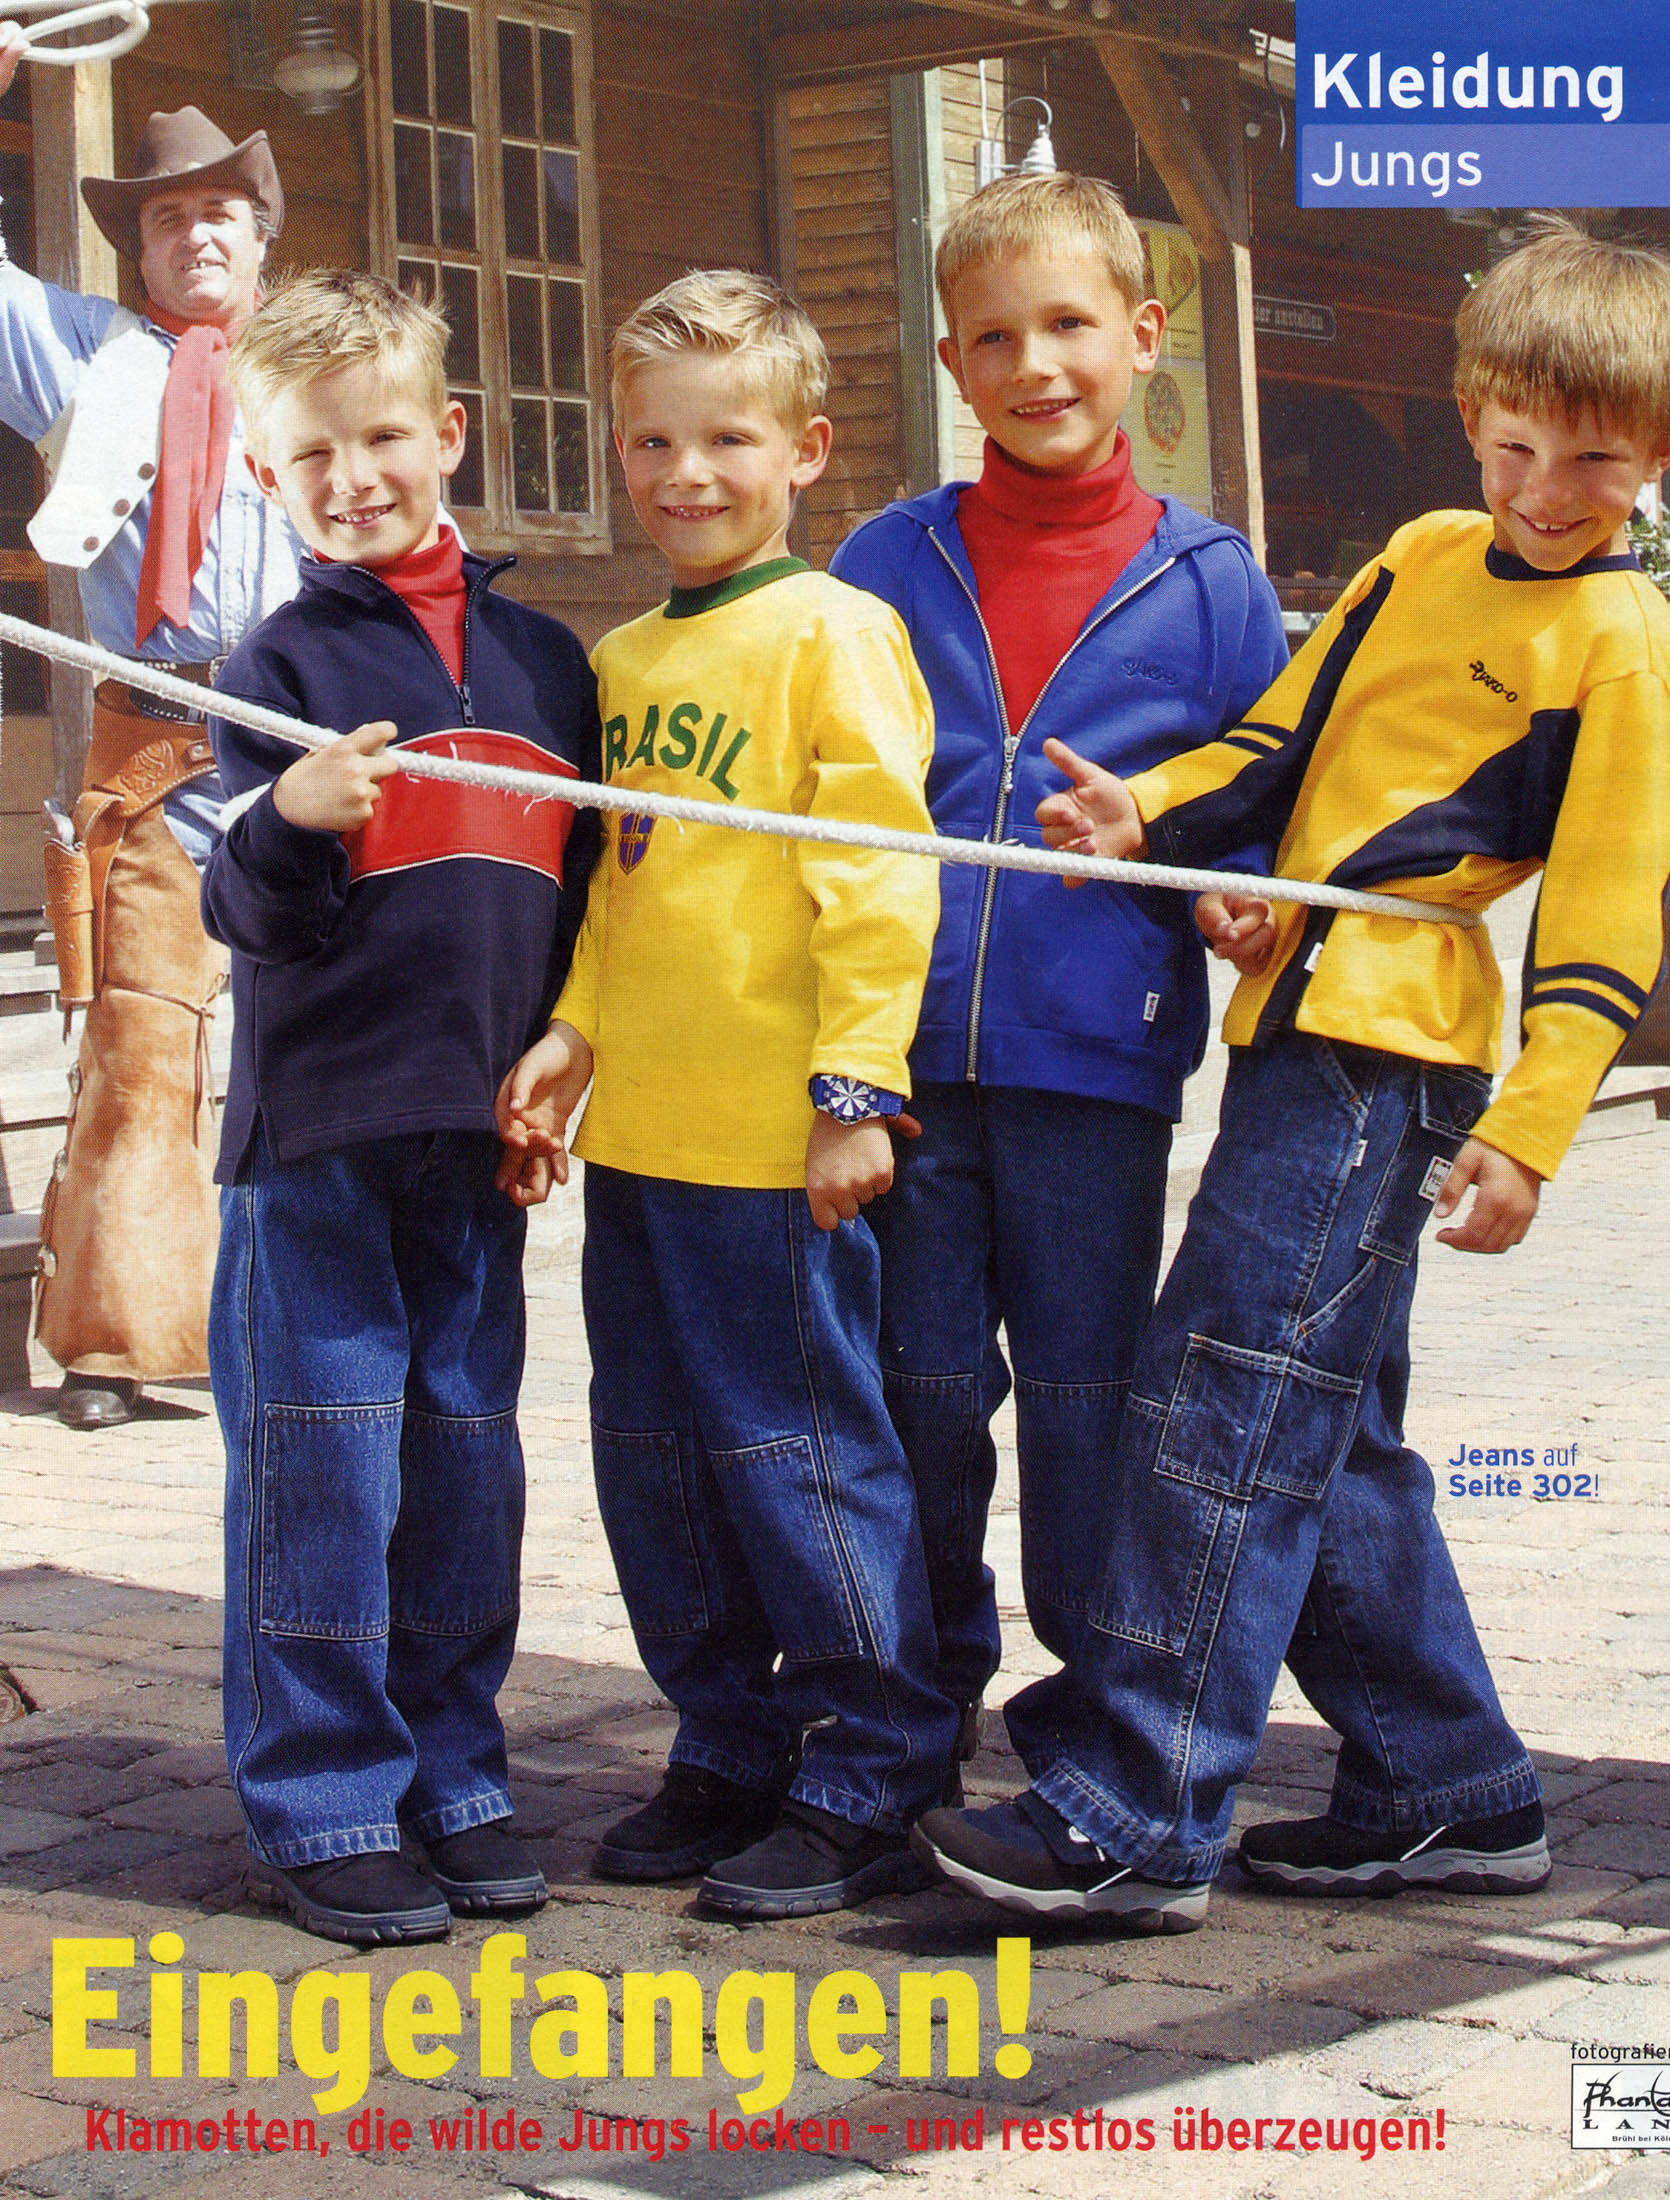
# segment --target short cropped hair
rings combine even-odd
[[[1531,239],[1489,269],[1463,301],[1456,317],[1455,391],[1473,407],[1491,401],[1513,411],[1574,421],[1587,409],[1656,452],[1670,446],[1670,261],[1648,247],[1596,238],[1560,216],[1537,218]]]
[[[824,406],[830,369],[824,344],[805,309],[771,278],[745,269],[691,270],[639,305],[616,330],[610,350],[611,403],[617,421],[621,420],[628,381],[637,368],[689,352],[735,360],[744,377],[790,432],[799,436]]]
[[[284,392],[353,366],[373,364],[381,381],[399,385],[439,417],[446,404],[445,352],[450,330],[441,312],[376,276],[345,269],[313,268],[293,272],[277,284],[235,339],[229,356],[233,393],[257,446],[260,442],[260,422],[273,401]]]
[[[935,279],[946,322],[954,330],[953,297],[956,284],[971,267],[1000,254],[1088,251],[1102,258],[1126,305],[1134,310],[1146,297],[1144,243],[1117,192],[1101,180],[1066,172],[998,178],[959,206],[945,228],[935,254]]]

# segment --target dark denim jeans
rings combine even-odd
[[[521,1258],[526,1218],[492,1185],[498,1142],[488,1133],[394,1135],[285,1163],[272,1160],[260,1138],[224,1200],[210,1335],[213,1385],[227,1449],[224,1717],[229,1765],[255,1853],[282,1867],[398,1847],[402,1824],[431,1839],[509,1815],[504,1736],[494,1701],[511,1659],[517,1621],[524,1468],[514,1413],[524,1354]]]
[[[893,1831],[938,1800],[949,1769],[956,1714],[933,1683],[935,1641],[910,1476],[885,1410],[876,1360],[877,1254],[862,1222],[819,1231],[802,1192],[708,1187],[588,1167],[583,1291],[592,1363],[592,1434],[600,1509],[640,1653],[651,1676],[681,1713],[673,1757],[753,1787],[768,1786],[805,1738],[794,1795],[839,1816]]]
[[[1064,1659],[1079,1636],[1109,1533],[1113,1455],[1136,1351],[1152,1305],[1161,1249],[1171,1123],[1148,1108],[1039,1090],[927,1084],[910,1103],[924,1128],[920,1141],[899,1143],[895,1188],[868,1211],[882,1255],[882,1368],[887,1399],[915,1479],[939,1641],[941,1686],[960,1702],[976,1699],[999,1664],[1000,1640],[993,1573],[981,1560],[996,1463],[990,1423],[1011,1382],[998,1334],[1002,1324],[1015,1380],[1022,1572],[1028,1616],[1039,1642]]]
[[[1489,1092],[1483,1074],[1290,1034],[1264,1049],[1234,1050],[1217,1138],[1138,1362],[1116,1461],[1116,1517],[1086,1638],[1066,1669],[1011,1700],[1009,1730],[1041,1793],[1081,1831],[1145,1875],[1184,1883],[1211,1879],[1221,1863],[1236,1787],[1253,1763],[1283,1656],[1313,1704],[1342,1735],[1330,1813],[1361,1830],[1418,1829],[1515,1809],[1537,1798],[1536,1772],[1502,1712],[1433,1510],[1433,1476],[1402,1440],[1416,1243],[1440,1183]]]

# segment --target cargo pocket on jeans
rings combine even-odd
[[[771,1522],[769,1546],[757,1526],[741,1535],[758,1592],[785,1662],[801,1663],[864,1655],[869,1645],[854,1606],[836,1528],[809,1438],[796,1436],[709,1455],[734,1521]]]
[[[386,1552],[398,1499],[402,1407],[392,1404],[327,1407],[268,1405],[262,1413],[260,1505],[260,1629],[268,1634],[352,1641],[374,1640],[388,1633],[389,1619]]]
[[[710,1625],[710,1613],[690,1508],[690,1494],[681,1468],[679,1438],[673,1431],[610,1431],[593,1422],[591,1432],[598,1503],[619,1583],[634,1634],[644,1640],[670,1639],[699,1633]]]
[[[1350,1440],[1360,1384],[1298,1365],[1288,1356],[1266,1354],[1192,1336],[1169,1407],[1134,1395],[1127,1406],[1123,1445],[1148,1457],[1148,1476],[1125,1483],[1126,1514],[1118,1521],[1091,1621],[1100,1630],[1181,1656],[1202,1629],[1214,1629],[1228,1589],[1234,1554],[1219,1554],[1221,1536],[1239,1540],[1240,1522],[1231,1509],[1249,1503],[1258,1492],[1309,1502],[1319,1497]]]

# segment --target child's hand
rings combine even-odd
[[[861,1206],[888,1190],[893,1180],[894,1166],[891,1137],[885,1119],[876,1118],[844,1125],[825,1113],[815,1113],[806,1151],[806,1191],[814,1223],[822,1230],[833,1231],[840,1220],[856,1220]]]
[[[1035,813],[1046,846],[1075,854],[1120,858],[1140,857],[1147,852],[1147,838],[1142,819],[1123,780],[1086,760],[1057,739],[1044,742],[1044,755],[1072,781],[1069,788],[1040,802]],[[1085,882],[1068,877],[1062,883],[1073,888]]]
[[[368,823],[379,795],[379,782],[399,771],[398,761],[383,752],[398,730],[392,722],[380,721],[363,725],[324,748],[310,751],[277,778],[272,797],[279,814],[297,827],[341,833],[353,832]]]
[[[1463,1145],[1435,1202],[1434,1213],[1440,1220],[1455,1212],[1469,1186],[1474,1194],[1465,1219],[1455,1227],[1438,1231],[1438,1240],[1459,1250],[1482,1253],[1503,1253],[1523,1239],[1537,1211],[1542,1179],[1525,1165],[1479,1139],[1470,1137]]]
[[[1276,928],[1268,903],[1254,895],[1226,892],[1203,893],[1196,899],[1194,922],[1218,959],[1227,959],[1242,976],[1260,976],[1268,964],[1275,945]]]
[[[497,1126],[504,1149],[496,1176],[497,1186],[520,1204],[535,1204],[548,1194],[551,1182],[566,1184],[569,1175],[564,1133],[592,1075],[592,1050],[580,1031],[559,1020],[516,1063],[501,1084],[494,1104]],[[537,1171],[530,1175],[522,1165],[528,1158],[545,1160],[550,1173],[537,1197],[519,1198],[518,1187],[525,1191],[541,1182]]]
[[[506,1146],[502,1148],[495,1184],[518,1206],[529,1207],[544,1203],[548,1197],[555,1177],[554,1163],[546,1154],[517,1150]],[[563,1175],[566,1181],[566,1162]]]

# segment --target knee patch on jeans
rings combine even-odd
[[[798,1435],[709,1455],[731,1520],[746,1555],[751,1575],[785,1662],[811,1662],[864,1655],[870,1646],[853,1600],[852,1569],[842,1548],[842,1533],[809,1437]]]
[[[263,1633],[343,1640],[371,1640],[388,1633],[388,1579],[383,1555],[394,1526],[402,1407],[397,1403],[323,1407],[268,1404],[261,1413],[257,1535],[260,1553],[259,1624]]]
[[[400,1506],[387,1556],[392,1623],[409,1631],[437,1636],[471,1636],[513,1618],[518,1610],[524,1487],[521,1449],[514,1410],[479,1416],[436,1415],[407,1407],[402,1428]]]
[[[711,1606],[692,1513],[697,1498],[680,1457],[680,1438],[671,1430],[610,1431],[592,1421],[591,1438],[599,1508],[621,1591],[635,1635],[644,1640],[669,1640],[702,1632],[718,1620]]]

